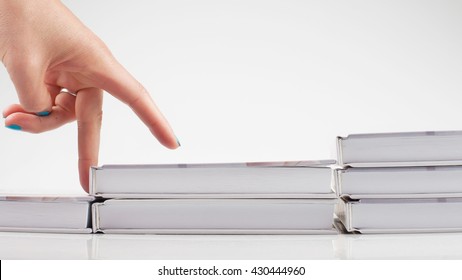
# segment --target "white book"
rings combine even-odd
[[[362,199],[358,201],[345,201],[341,200],[337,206],[336,214],[345,227],[348,232],[370,233],[405,233],[428,232],[458,232],[462,231],[462,198],[438,198],[416,199],[406,199]]]
[[[462,197],[462,166],[410,167],[365,168],[349,168],[336,171],[336,177],[335,184],[337,194],[342,197],[346,196],[353,199],[368,198],[376,198],[385,197],[389,198],[448,197]]]
[[[37,196],[0,196],[0,230],[3,231],[43,232],[76,233],[92,233],[91,224],[90,204],[94,197],[89,196],[75,197],[67,197],[49,196],[45,197]]]
[[[91,173],[91,184],[90,191],[92,195],[108,198],[245,198],[276,198],[329,197],[333,195],[332,171],[330,166],[336,162],[332,160],[317,161],[235,163],[221,164],[179,164],[157,165],[108,165],[92,168]]]
[[[428,132],[413,132],[391,133],[361,134],[353,134],[346,137],[337,137],[337,146],[338,160],[340,165],[346,165],[356,167],[404,166],[425,166],[462,164],[462,131],[432,131]]]
[[[336,199],[138,199],[111,199],[101,203],[93,203],[93,228],[95,232],[114,233],[146,233],[169,234],[293,234],[316,233],[333,233],[333,216]]]

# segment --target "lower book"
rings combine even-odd
[[[0,196],[0,231],[31,232],[88,233],[92,233],[90,207],[94,197],[90,196],[7,196]]]
[[[324,234],[337,232],[333,226],[333,212],[337,198],[332,198],[314,199],[110,199],[103,202],[93,204],[93,232],[114,233],[143,233],[166,234]]]
[[[368,198],[356,200],[347,200],[341,199],[335,210],[337,216],[345,228],[347,232],[368,233],[404,233],[437,232],[462,232],[462,198]]]

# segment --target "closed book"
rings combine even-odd
[[[462,164],[462,131],[432,131],[428,132],[413,132],[391,133],[361,134],[352,134],[346,137],[337,137],[337,146],[338,160],[340,165],[346,165],[356,167],[404,166],[423,166],[446,165],[453,165]]]
[[[1,196],[0,201],[0,231],[45,232],[74,233],[92,233],[91,222],[90,204],[94,198],[90,196],[75,197],[51,196],[44,197],[38,196]]]
[[[334,233],[333,224],[333,215],[336,198],[330,199],[137,199],[110,199],[103,202],[93,204],[93,228],[95,232],[114,233],[146,233],[169,234],[294,234],[317,233]]]
[[[412,198],[451,197],[462,197],[462,166],[456,166],[408,167],[399,167],[363,168],[357,167],[337,170],[335,184],[337,194],[342,197],[349,197],[353,199],[368,198]]]
[[[91,194],[107,198],[248,198],[297,198],[330,197],[333,193],[332,179],[333,175],[330,165],[335,164],[334,160],[316,161],[265,162],[243,163],[213,164],[179,164],[157,165],[108,165],[92,168],[91,173]]]
[[[341,200],[337,206],[336,214],[348,232],[371,233],[405,233],[428,232],[458,232],[462,231],[462,198],[431,198],[421,199],[391,198],[389,199],[362,199],[354,201],[349,201]]]

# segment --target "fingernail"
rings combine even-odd
[[[21,126],[14,124],[10,125],[5,127],[13,130],[22,130]]]
[[[40,112],[36,113],[36,115],[41,116],[47,116],[51,113],[48,111],[42,111],[44,112]]]
[[[181,148],[181,143],[179,141],[177,137],[176,136],[176,140],[179,148],[180,146]]]

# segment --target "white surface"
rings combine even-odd
[[[316,259],[320,260],[337,259],[462,259],[462,233],[421,234],[382,234],[360,235],[311,235],[289,236],[194,236],[166,235],[66,234],[50,234],[0,233],[0,259],[4,260],[13,259],[135,259],[166,260],[173,259],[189,260],[200,259],[204,260],[235,259],[258,259],[262,260],[275,259],[293,260],[298,259]]]
[[[190,1],[65,1],[66,5],[109,46],[114,54],[148,89],[169,120],[182,144],[178,151],[171,151],[161,147],[129,109],[109,95],[105,95],[104,116],[100,163],[226,162],[312,159],[328,158],[336,136],[352,133],[399,131],[445,130],[460,129],[462,92],[462,3],[458,1],[294,1],[255,0],[221,1],[206,0]],[[0,149],[1,161],[0,192],[19,193],[81,193],[77,175],[76,126],[72,124],[61,129],[41,135],[32,135],[0,128]],[[0,108],[18,101],[13,87],[4,68],[0,67]]]

